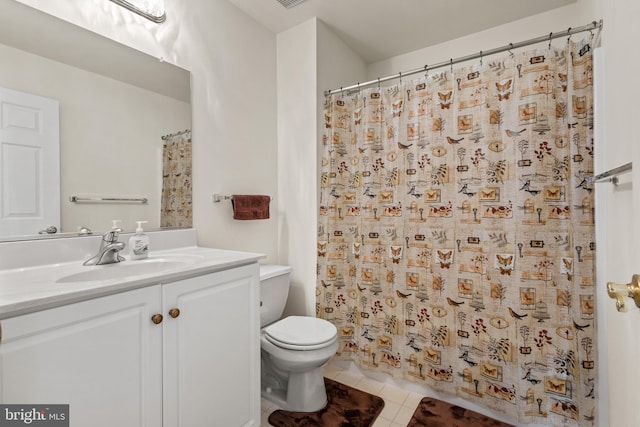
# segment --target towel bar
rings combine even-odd
[[[594,176],[589,179],[589,183],[607,182],[611,182],[615,185],[619,184],[618,183],[618,175],[628,172],[632,170],[632,163],[630,162],[623,165]]]
[[[232,200],[233,198],[232,196],[219,194],[213,194],[212,197],[212,201],[216,203],[220,202],[223,200]],[[270,200],[273,200],[273,197],[270,197]]]
[[[88,203],[139,203],[144,204],[148,203],[148,199],[144,197],[93,197],[73,196],[69,197],[70,202],[77,203],[87,202]]]

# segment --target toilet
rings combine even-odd
[[[291,267],[274,265],[260,265],[261,378],[261,395],[265,399],[288,411],[303,412],[311,412],[319,410],[326,406],[327,398],[323,375],[322,367],[338,350],[337,329],[332,323],[319,318],[303,316],[291,316],[281,319],[289,291]]]

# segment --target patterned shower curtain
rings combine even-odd
[[[163,149],[163,178],[160,227],[192,227],[192,164],[191,131],[187,131],[176,135],[169,136],[165,141]]]
[[[587,40],[558,49],[551,46],[436,73],[390,87],[367,89],[355,94],[336,94],[326,99],[324,128],[318,239],[317,315],[334,323],[340,332],[339,358],[354,361],[360,367],[429,386],[504,413],[522,422],[552,425],[593,425],[595,418],[596,359],[593,188],[588,179],[593,173],[593,84],[592,53]]]

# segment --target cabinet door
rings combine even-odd
[[[156,325],[149,318],[161,310],[161,291],[158,285],[2,320],[2,340],[0,344],[0,402],[20,404],[69,404],[71,427],[161,426],[162,384],[162,324]]]
[[[164,427],[260,426],[259,358],[260,354],[259,327],[258,265],[246,266],[163,285],[164,330]],[[179,317],[169,318],[169,309],[180,309]]]

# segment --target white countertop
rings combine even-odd
[[[256,262],[264,256],[260,254],[190,246],[150,252],[149,257],[145,260],[127,260],[120,263],[100,266],[82,266],[83,260],[69,262],[0,270],[0,319],[81,301],[151,285],[167,283]],[[121,267],[132,273],[123,277],[83,280],[84,275],[100,274],[100,270],[105,270],[107,274]],[[137,273],[136,263],[147,263],[159,266],[157,271]]]

